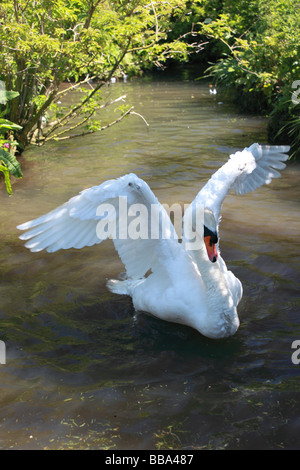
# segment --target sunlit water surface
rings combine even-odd
[[[149,129],[139,116],[132,116],[102,133],[28,149],[21,158],[24,178],[13,183],[13,196],[8,198],[1,182],[0,339],[6,343],[6,364],[0,365],[0,446],[4,449],[202,449],[299,448],[300,421],[299,386],[300,366],[292,362],[292,342],[300,338],[299,315],[299,165],[290,163],[280,179],[250,195],[239,197],[229,194],[224,205],[221,227],[221,246],[223,257],[244,285],[244,296],[239,308],[241,327],[233,338],[222,340],[211,340],[186,327],[167,323],[143,314],[136,314],[129,298],[108,293],[105,285],[107,279],[118,276],[124,269],[110,241],[94,247],[51,254],[28,252],[18,238],[17,225],[51,210],[83,189],[132,171],[148,182],[161,202],[186,204],[190,202],[214,171],[227,160],[229,154],[254,142],[266,143],[266,122],[260,118],[240,114],[230,103],[222,102],[219,95],[209,95],[208,84],[193,82],[161,81],[118,83],[104,91],[109,98],[127,93],[127,101],[149,122]],[[107,111],[103,119],[103,125],[119,115]]]

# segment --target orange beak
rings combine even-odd
[[[213,242],[212,244],[211,237],[209,236],[205,236],[207,237],[204,237],[205,244],[208,256],[211,262],[213,262],[213,263],[217,261],[218,255],[217,251],[216,246]]]

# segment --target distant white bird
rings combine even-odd
[[[48,120],[47,116],[43,115],[45,116],[42,116],[40,122],[41,120],[41,123],[42,127],[46,125],[48,121]]]
[[[213,95],[216,95],[217,93],[217,91],[215,87],[214,89],[212,85],[209,85],[210,89],[209,87],[209,93]]]
[[[220,254],[218,237],[221,206],[226,195],[232,188],[238,194],[245,194],[280,176],[279,170],[285,169],[289,146],[262,146],[255,144],[230,156],[229,160],[215,173],[201,190],[186,211],[183,220],[184,237],[180,244],[168,215],[151,190],[147,183],[133,174],[129,174],[83,191],[64,204],[45,215],[16,227],[21,230],[30,230],[19,237],[27,241],[25,246],[34,252],[45,249],[49,252],[54,252],[60,249],[77,248],[94,245],[112,236],[116,249],[126,269],[127,276],[125,280],[112,280],[108,282],[108,287],[113,293],[130,295],[136,310],[150,313],[161,319],[187,325],[194,328],[207,337],[218,338],[231,336],[237,331],[239,324],[237,306],[242,296],[242,284],[227,267]],[[162,221],[159,236],[133,239],[113,233],[112,224],[105,227],[101,225],[105,218],[99,207],[106,208],[106,216],[109,223],[123,221],[123,229],[129,229],[129,222],[120,211],[120,200],[126,199],[131,210],[139,204],[148,209],[154,206],[159,213]],[[195,235],[197,249],[191,248],[189,236],[187,229],[188,221],[196,220],[199,208],[203,209],[202,225],[198,226]],[[149,211],[141,216],[140,223],[149,229]]]

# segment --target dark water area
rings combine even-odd
[[[13,196],[9,198],[1,185],[0,336],[6,347],[6,364],[0,364],[0,449],[300,449],[300,366],[292,357],[294,340],[300,340],[299,251],[299,164],[289,163],[281,178],[242,198],[230,193],[224,204],[220,232],[222,254],[228,266],[243,283],[244,296],[239,306],[240,328],[232,338],[211,341],[190,328],[168,323],[134,311],[130,298],[113,294],[106,290],[106,279],[116,278],[124,269],[111,242],[79,250],[73,249],[52,254],[29,252],[18,238],[17,225],[49,211],[84,189],[130,172],[146,180],[162,203],[189,203],[217,168],[227,161],[228,154],[257,142],[266,144],[266,121],[260,117],[244,115],[218,95],[210,95],[208,85],[190,81],[156,80],[112,84],[104,93],[109,98],[126,94],[128,103],[148,121],[149,128],[139,116],[132,116],[102,133],[67,141],[51,143],[41,148],[29,148],[22,156],[23,179],[13,182]],[[102,122],[116,119],[116,113],[106,110]]]

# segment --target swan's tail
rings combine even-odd
[[[116,280],[112,279],[107,282],[107,288],[112,292],[116,294],[123,295],[127,295],[132,296],[132,292],[133,288],[141,281],[126,279],[128,280]]]

